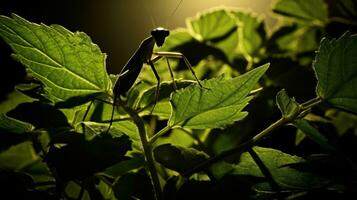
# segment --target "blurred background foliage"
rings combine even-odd
[[[282,116],[275,104],[275,95],[283,88],[300,103],[315,97],[316,80],[312,65],[320,40],[324,37],[338,37],[348,30],[357,34],[357,4],[352,0],[335,1],[331,0],[279,0],[273,2],[272,7],[264,6],[271,11],[268,18],[259,9],[255,12],[235,7],[218,7],[203,11],[186,19],[186,23],[183,27],[172,30],[170,36],[160,51],[178,51],[185,55],[194,67],[199,79],[208,79],[223,74],[227,77],[235,77],[268,62],[272,64],[260,83],[264,88],[245,109],[249,114],[245,119],[224,129],[202,130],[190,130],[176,129],[157,141],[156,146],[167,144],[189,147],[205,152],[204,156],[198,153],[198,158],[215,155],[237,146],[268,126]],[[193,178],[184,182],[177,172],[158,166],[164,187],[164,193],[168,199],[208,198],[213,199],[231,195],[246,199],[250,198],[257,199],[287,198],[291,199],[322,198],[345,198],[349,195],[355,195],[356,175],[350,167],[342,163],[340,158],[328,155],[325,151],[293,126],[285,126],[263,141],[255,150],[284,186],[279,194],[268,185],[260,184],[262,176],[247,152],[240,157],[232,156],[211,171],[218,182],[210,181],[204,174],[195,174]],[[51,128],[50,132],[56,132],[58,127],[65,127],[70,119],[75,121],[75,115],[68,110],[61,111],[42,104],[18,104],[35,100],[18,91],[29,91],[17,85],[17,91],[2,96],[1,112],[11,117],[22,120],[11,124],[13,132],[9,132],[4,115],[0,126],[2,130],[0,150],[1,187],[13,192],[13,195],[25,195],[29,198],[44,199],[51,199],[55,189],[49,184],[55,180],[47,165],[42,162],[43,156],[40,152],[45,145],[57,140],[37,128]],[[102,172],[102,178],[87,179],[84,199],[125,199],[134,196],[144,199],[151,199],[150,182],[145,171],[139,169],[143,164],[143,158],[134,150],[128,159],[104,170],[107,166],[123,160],[123,156],[94,157],[84,158],[80,161],[70,160],[65,156],[57,156],[57,160],[45,162],[59,163],[68,162],[59,177],[72,181],[65,188],[68,198],[76,198],[82,190],[75,181],[98,171]],[[352,161],[357,161],[357,156],[355,152],[357,131],[357,118],[355,114],[333,108],[323,104],[314,108],[305,118],[337,148]],[[111,32],[106,28],[93,26],[88,32],[76,17],[68,27],[61,19],[54,17],[47,19],[52,23],[58,23],[72,30],[81,29],[93,37],[109,56],[108,65],[114,67],[123,65],[135,48],[128,50],[125,43],[119,44],[112,39],[102,39],[94,33],[94,28]],[[127,138],[123,137],[113,143],[109,142],[105,139],[91,141],[90,145],[78,140],[76,134],[69,134],[71,145],[63,151],[67,154],[78,153],[76,149],[83,146],[81,154],[91,155],[91,147],[101,148],[109,143],[122,152],[127,152],[131,148],[123,144]],[[144,107],[148,102],[135,102],[135,97],[155,85],[156,80],[148,67],[144,67],[138,82],[128,94],[128,100],[133,99],[131,103]],[[164,127],[168,118],[167,96],[163,95],[154,112],[154,117],[145,117],[150,130],[153,134]],[[12,61],[1,61],[1,66],[8,69],[12,67],[10,74],[15,74],[11,81],[3,81],[2,92],[7,93],[12,90],[15,83],[23,81],[25,72]],[[170,59],[170,64],[174,71],[175,79],[194,79],[182,62]],[[137,45],[146,35],[150,21],[146,21],[144,26],[132,27],[134,32],[146,33],[138,39],[129,39],[121,35],[121,26],[113,25],[116,36],[122,40],[133,41]],[[171,81],[164,59],[156,64],[163,81]],[[305,157],[307,162],[279,171],[280,165],[301,161],[300,157]],[[72,3],[57,2],[60,7],[58,13],[71,7]],[[10,50],[5,46],[1,51],[1,59],[7,60]],[[92,16],[96,16],[105,11],[97,11],[102,7],[93,7]],[[104,108],[103,119],[108,119],[109,108]],[[128,126],[126,132],[135,134],[135,128]],[[16,8],[8,7],[4,14],[9,11],[16,13]],[[54,16],[47,12],[40,18],[44,21],[47,16]],[[37,130],[32,135],[22,134],[34,130],[33,124]],[[95,166],[85,167],[93,164],[93,159],[101,163]],[[237,160],[244,162],[245,166],[236,166]],[[93,120],[97,117],[95,110],[90,113]],[[118,20],[113,13],[106,18]],[[73,3],[79,7],[92,5],[86,3],[78,5]],[[116,68],[108,70],[114,73],[120,71]],[[307,177],[318,176],[313,182]],[[31,21],[39,20],[38,16],[34,16]],[[71,22],[71,15],[67,14],[67,20]],[[192,3],[183,1],[189,8]],[[154,9],[154,17],[160,10]],[[125,8],[131,12],[141,13],[137,11]],[[58,149],[51,152],[61,154]],[[50,183],[44,186],[36,183]],[[145,27],[145,31],[135,29]],[[119,121],[114,126],[121,126]],[[170,150],[160,150],[166,153]],[[256,1],[258,5],[263,1]],[[107,46],[101,43],[108,42]]]

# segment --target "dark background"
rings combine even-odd
[[[228,6],[240,7],[251,10],[258,13],[264,13],[268,17],[267,24],[271,27],[274,22],[269,15],[271,0],[194,0],[196,1],[183,0],[176,12],[172,15],[173,11],[178,4],[179,0],[107,0],[103,1],[89,0],[64,0],[60,1],[42,0],[29,1],[19,0],[0,0],[0,14],[8,16],[15,13],[28,20],[36,23],[55,24],[59,24],[72,31],[83,31],[89,35],[94,43],[98,44],[102,51],[108,55],[107,60],[107,68],[109,73],[118,73],[143,39],[148,36],[152,28],[159,26],[165,26],[166,28],[173,29],[177,27],[185,27],[185,18],[195,16],[198,11],[221,5]],[[0,38],[0,65],[1,69],[0,90],[0,100],[4,99],[7,93],[12,91],[15,84],[23,80],[25,73],[25,68],[11,58],[12,49]]]

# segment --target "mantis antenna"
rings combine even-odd
[[[148,16],[150,16],[150,19],[152,26],[153,29],[157,27],[155,21],[155,20],[152,14],[149,10],[147,6],[144,6],[145,11]],[[145,0],[141,0],[143,1]]]
[[[166,21],[165,25],[167,28],[169,24],[168,23],[169,21],[174,15],[180,6],[182,4],[183,0],[180,0],[178,4],[177,4],[175,8],[171,13],[169,17],[168,17]]]

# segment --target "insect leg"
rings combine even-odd
[[[168,58],[166,57],[167,64],[170,74],[173,84],[174,90],[177,90],[177,86],[175,81],[172,69],[169,62]],[[154,63],[163,57],[164,56],[155,56],[152,60],[151,58],[151,62]]]
[[[192,66],[189,62],[187,58],[181,53],[177,52],[154,52],[153,54],[164,57],[169,58],[174,58],[183,59],[186,65],[189,69],[193,75],[195,79],[199,85],[199,86],[203,88],[203,87],[200,82],[195,73]]]
[[[157,80],[157,85],[155,93],[155,99],[154,106],[152,108],[150,113],[152,113],[155,107],[157,102],[158,102],[159,97],[160,83],[160,78],[158,74],[152,61],[150,59],[148,62]]]
[[[93,100],[91,100],[89,105],[88,106],[82,119],[82,123],[81,124],[83,133],[85,133],[85,126],[83,122],[84,122],[88,114],[90,109],[93,104]]]
[[[166,58],[167,64],[170,74],[173,84],[174,90],[177,90],[177,88],[173,73],[172,69],[170,65],[169,60],[170,59]]]
[[[115,95],[113,100],[112,107],[111,116],[108,127],[106,133],[109,133],[109,131],[112,125],[114,116],[115,107],[115,103],[117,96],[118,95]]]

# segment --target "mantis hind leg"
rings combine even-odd
[[[84,115],[83,116],[81,124],[83,133],[85,133],[85,124],[83,123],[86,119],[91,108],[93,104],[93,100],[94,102],[93,98],[90,102],[90,103],[87,108]]]
[[[150,112],[151,113],[152,113],[157,103],[159,98],[160,82],[160,78],[157,71],[156,70],[154,65],[152,61],[150,59],[148,62],[157,80],[157,86],[155,92],[155,97],[154,104]]]
[[[176,52],[155,52],[154,54],[158,56],[169,58],[171,58],[182,59],[186,65],[193,75],[195,79],[201,88],[206,88],[204,87],[203,87],[199,79],[198,79],[196,74],[192,66],[188,60],[182,53]]]
[[[178,89],[175,81],[172,69],[170,65],[169,60],[170,59],[166,58],[167,64],[169,70],[173,85],[174,90],[176,91]]]

